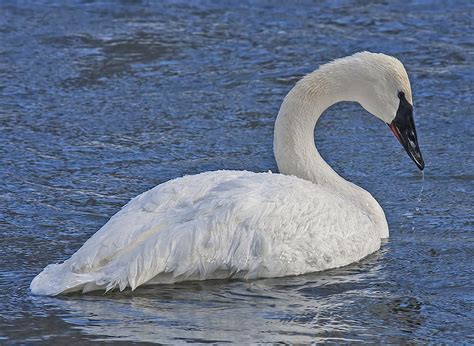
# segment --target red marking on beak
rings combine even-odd
[[[390,124],[389,126],[396,138],[400,141],[400,138],[395,125],[394,123]]]

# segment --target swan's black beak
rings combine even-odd
[[[394,134],[405,149],[410,157],[416,164],[420,170],[423,170],[425,165],[418,143],[415,125],[413,115],[413,107],[405,98],[405,94],[401,92],[399,93],[400,103],[397,111],[396,116],[389,126]]]

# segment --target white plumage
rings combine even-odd
[[[380,248],[381,238],[388,237],[388,227],[382,209],[369,193],[341,178],[319,156],[314,144],[314,127],[319,116],[325,108],[336,102],[347,99],[348,91],[337,91],[339,80],[332,81],[342,68],[349,69],[352,79],[361,65],[368,66],[376,61],[380,64],[368,78],[361,78],[368,72],[363,70],[353,83],[359,84],[377,77],[381,66],[387,71],[394,69],[397,74],[407,75],[402,66],[396,59],[381,54],[359,53],[353,56],[333,62],[307,76],[295,86],[282,105],[275,128],[275,153],[281,174],[255,173],[244,171],[215,171],[175,179],[162,184],[134,198],[115,215],[70,258],[63,263],[49,265],[31,282],[31,291],[36,294],[53,295],[67,292],[135,288],[143,284],[167,283],[185,280],[220,278],[242,278],[249,279],[300,274],[342,266],[357,261]],[[408,83],[389,80],[399,88],[404,88],[411,95]],[[360,102],[355,95],[349,99]],[[393,114],[383,114],[390,119]]]

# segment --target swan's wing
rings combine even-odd
[[[135,247],[160,231],[175,226],[180,223],[185,223],[191,215],[187,215],[193,208],[194,204],[207,195],[215,186],[227,181],[237,179],[241,176],[250,173],[243,171],[213,171],[191,176],[186,176],[163,183],[150,190],[143,193],[130,201],[90,238],[83,245],[71,258],[74,271],[79,273],[97,270],[116,258],[121,256],[123,252],[130,251],[129,247]]]
[[[118,261],[128,253],[134,253],[130,249],[135,249],[151,236],[157,234],[160,230],[161,225],[173,223],[170,219],[178,220],[177,210],[185,210],[190,207],[216,185],[225,181],[234,179],[250,173],[245,171],[214,171],[192,176],[186,176],[166,182],[134,198],[128,203],[91,237],[84,244],[79,250],[63,263],[49,265],[33,281],[30,288],[40,294],[58,294],[62,292],[79,286],[84,282],[94,280],[111,264]]]
[[[129,286],[133,289],[159,275],[168,276],[169,281],[210,278],[215,272],[242,273],[248,278],[278,276],[325,269],[350,263],[374,251],[379,246],[372,241],[363,241],[360,237],[373,238],[370,218],[341,197],[334,196],[327,190],[304,180],[277,174],[221,171],[180,178],[163,184],[135,198],[118,213],[92,237],[65,263],[51,267],[47,276],[65,276],[64,280],[53,285],[55,294],[68,290],[125,287]]]

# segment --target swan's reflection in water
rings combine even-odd
[[[378,330],[374,325],[384,328],[391,326],[406,330],[415,329],[422,323],[416,302],[406,298],[392,296],[386,289],[390,283],[390,278],[385,277],[380,259],[384,256],[383,250],[359,263],[344,268],[302,276],[252,281],[214,281],[192,282],[169,285],[143,287],[135,291],[115,292],[105,295],[98,293],[81,296],[77,295],[55,299],[59,309],[65,311],[63,319],[94,339],[165,342],[195,341],[200,342],[244,342],[261,341],[270,342],[359,341],[379,338]],[[356,315],[353,310],[361,310]],[[358,319],[348,317],[357,315]]]

